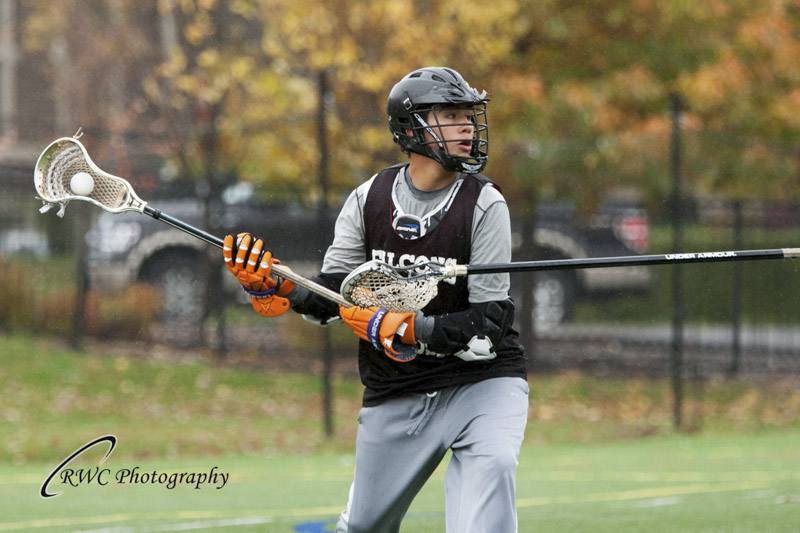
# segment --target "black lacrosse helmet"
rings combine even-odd
[[[395,141],[405,153],[415,152],[435,160],[441,164],[445,170],[472,174],[481,172],[488,161],[488,124],[486,116],[486,104],[491,97],[484,91],[480,93],[471,87],[457,71],[443,67],[427,67],[411,72],[392,88],[388,98],[387,109],[389,126]],[[453,108],[473,109],[470,123],[474,128],[469,156],[454,155],[448,145],[462,141],[462,139],[440,141],[441,135],[436,114],[430,115],[436,123],[428,124],[428,111]],[[433,142],[424,138],[425,130],[434,138]]]

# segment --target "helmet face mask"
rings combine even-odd
[[[394,140],[405,153],[414,152],[435,160],[447,171],[469,173],[480,173],[488,162],[488,124],[486,114],[486,104],[490,99],[484,90],[481,94],[474,89],[455,71],[440,67],[429,67],[412,72],[395,85],[390,93],[387,106],[390,127]],[[471,113],[461,122],[439,122],[442,111],[469,109]],[[469,126],[471,130],[471,138],[443,134],[444,128],[450,131]],[[459,144],[469,142],[468,153]]]
[[[424,151],[423,155],[430,157],[438,162],[447,170],[468,173],[476,173],[481,171],[485,166],[488,156],[488,124],[486,120],[486,114],[485,103],[466,108],[472,114],[467,121],[442,124],[439,117],[445,112],[449,112],[453,108],[438,105],[431,108],[422,108],[411,113],[412,119],[412,134],[417,144]],[[443,133],[443,129],[463,128],[468,126],[471,130],[469,137],[461,136],[450,136]],[[465,141],[469,141],[469,151],[466,155],[457,146]]]

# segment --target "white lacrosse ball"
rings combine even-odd
[[[80,196],[89,196],[92,192],[94,188],[94,180],[90,173],[84,172],[78,172],[70,179],[70,189],[73,194]]]

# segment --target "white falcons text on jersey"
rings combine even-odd
[[[372,250],[372,260],[380,261],[395,267],[405,267],[432,262],[449,265],[453,265],[458,263],[455,258],[448,258],[432,256],[428,257],[423,255],[405,254],[397,254],[394,252],[388,252],[384,250]],[[456,279],[453,277],[442,281],[455,285]]]

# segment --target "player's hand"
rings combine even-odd
[[[414,335],[414,323],[415,313],[399,313],[389,312],[382,308],[374,307],[365,308],[340,306],[340,315],[357,336],[372,343],[375,348],[383,351],[390,358],[399,362],[407,362],[413,360],[417,354],[417,342]]]
[[[276,279],[270,276],[273,263],[280,262],[273,258],[271,252],[263,250],[263,241],[247,233],[239,233],[236,239],[231,235],[226,236],[223,242],[223,257],[227,268],[237,279],[245,291],[251,296],[251,300],[254,310],[264,316],[277,316],[286,312],[289,308],[289,301],[284,297],[294,288],[294,284],[288,280]]]
[[[263,291],[275,286],[268,282],[273,262],[272,253],[263,250],[263,240],[255,238],[248,233],[239,233],[235,239],[233,235],[227,235],[223,241],[223,257],[227,268],[237,279],[246,291]]]

